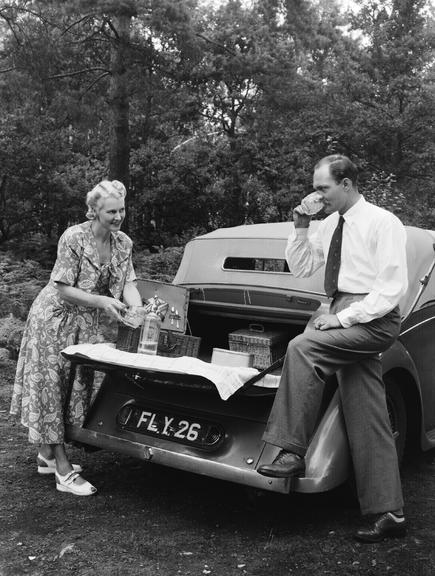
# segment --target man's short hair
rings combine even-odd
[[[338,183],[345,178],[350,179],[353,185],[356,186],[358,181],[358,170],[355,164],[346,156],[338,154],[330,155],[323,158],[315,165],[315,170],[325,164],[329,164],[330,173],[334,180]]]

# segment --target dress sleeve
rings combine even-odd
[[[83,251],[83,247],[79,240],[79,236],[69,229],[64,232],[64,233],[59,240],[57,250],[57,258],[50,277],[53,282],[58,282],[72,286],[75,286],[79,274]]]
[[[134,268],[132,258],[132,254],[130,251],[127,267],[125,279],[125,282],[133,282],[137,280],[137,277]]]
[[[126,283],[136,281],[136,276],[132,261],[132,250],[133,244],[130,238],[123,232],[118,232],[115,238],[115,248],[112,257],[111,264],[109,269],[110,273],[110,283],[109,287],[110,291],[115,298],[121,298]]]

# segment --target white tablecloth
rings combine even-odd
[[[116,349],[113,345],[105,343],[99,344],[80,344],[67,347],[62,351],[70,356],[78,355],[93,360],[130,368],[148,369],[165,372],[196,375],[204,377],[211,381],[215,386],[221,398],[225,401],[240,388],[245,382],[258,373],[258,369],[243,367],[231,367],[208,363],[196,358],[185,356],[176,358],[127,352]],[[276,388],[279,383],[279,376],[268,374],[254,385],[271,388]]]

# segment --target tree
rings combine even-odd
[[[365,189],[383,203],[401,207],[420,201],[430,208],[417,221],[431,223],[428,213],[435,205],[430,191],[433,186],[434,114],[433,16],[424,0],[365,0],[352,18],[341,13],[334,2],[323,0],[258,0],[249,3],[233,0],[217,4],[215,8],[195,0],[58,0],[0,0],[0,101],[3,113],[0,122],[0,242],[29,233],[56,239],[66,226],[83,218],[85,193],[102,177],[118,178],[128,184],[128,231],[141,246],[181,243],[194,232],[235,224],[286,219],[290,210],[309,189],[313,164],[318,157],[335,151],[347,153],[362,167]]]
[[[427,2],[423,0],[394,0],[390,2],[366,1],[352,21],[352,29],[359,32],[361,41],[345,59],[334,82],[331,82],[331,96],[337,103],[336,110],[343,99],[346,103],[342,119],[348,124],[348,129],[344,127],[336,140],[347,140],[352,151],[356,154],[367,174],[366,183],[372,182],[379,198],[379,184],[384,181],[384,203],[400,205],[405,220],[417,222],[418,204],[434,208],[434,200],[429,192],[434,183],[433,163],[434,137],[432,122],[435,111],[435,92],[429,75],[433,72],[435,39]]]

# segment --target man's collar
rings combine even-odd
[[[366,202],[365,197],[361,196],[356,203],[347,210],[343,215],[345,222],[349,223],[356,219],[363,209],[364,209]]]

